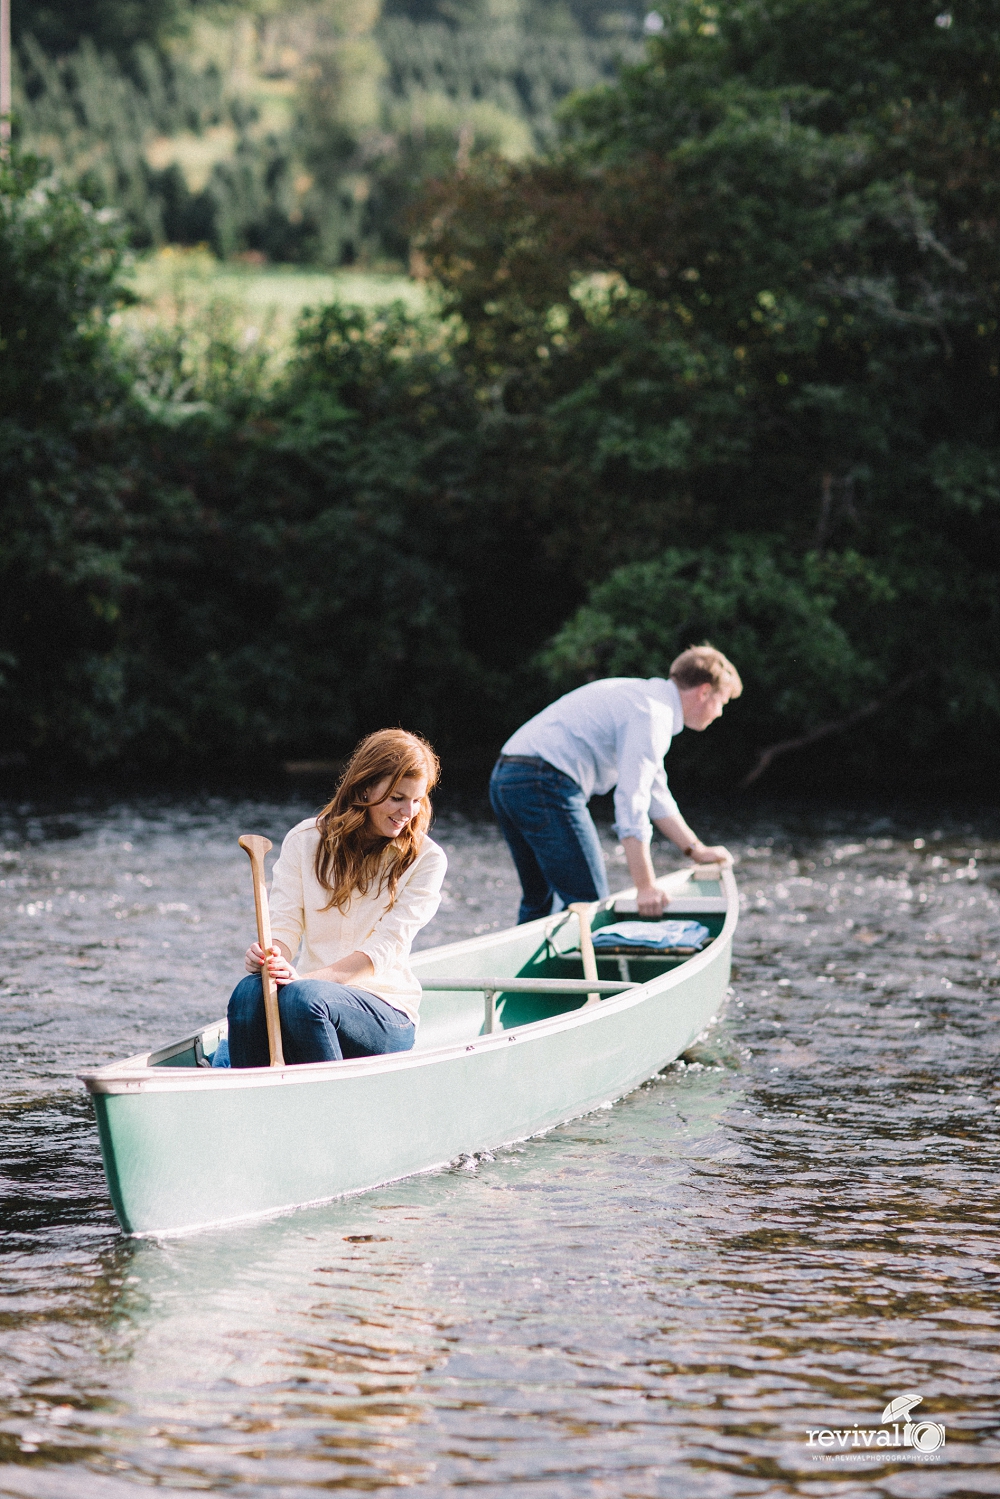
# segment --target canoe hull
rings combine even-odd
[[[524,1139],[607,1103],[648,1079],[687,1048],[721,1006],[728,988],[733,915],[709,950],[682,968],[596,1006],[434,1050],[305,1067],[237,1071],[152,1067],[142,1075],[122,1064],[85,1078],[93,1096],[107,1176],[116,1213],[126,1233],[163,1235],[268,1215],[364,1190],[445,1164],[456,1157]],[[453,974],[463,943],[420,955],[420,972]]]

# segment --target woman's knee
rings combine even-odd
[[[282,1020],[294,1023],[295,1019],[308,1017],[327,1016],[329,1008],[324,991],[332,987],[308,980],[296,980],[279,988],[278,993],[279,1012]]]
[[[228,1012],[230,1020],[242,1020],[249,1019],[263,1002],[263,985],[259,975],[247,975],[236,986],[229,1000]]]

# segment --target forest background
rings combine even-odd
[[[0,168],[0,756],[8,766],[237,770],[342,753],[368,728],[398,721],[427,733],[448,756],[486,763],[508,731],[553,694],[600,674],[661,674],[684,645],[709,637],[739,663],[747,690],[705,741],[673,751],[686,783],[982,789],[998,770],[1000,594],[998,5],[844,0],[679,0],[650,12],[595,0],[329,0],[317,5],[55,0],[28,8],[15,3],[15,140]],[[127,256],[167,244],[208,245],[216,256],[308,265],[410,268],[429,288],[423,312],[328,305],[306,313],[281,358],[216,305],[153,324],[128,322]]]

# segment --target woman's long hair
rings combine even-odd
[[[429,794],[440,776],[440,763],[431,746],[418,736],[400,729],[385,729],[369,735],[356,747],[332,799],[317,817],[319,836],[314,868],[319,882],[331,895],[325,910],[334,907],[345,913],[354,893],[366,894],[376,885],[378,894],[387,887],[391,906],[395,900],[399,879],[417,857],[432,814]],[[369,822],[367,797],[373,787],[387,776],[391,778],[383,797],[389,797],[405,777],[426,777],[427,789],[418,813],[394,840],[376,835]]]

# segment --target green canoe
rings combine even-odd
[[[729,984],[732,935],[738,918],[738,892],[730,870],[712,878],[667,877],[676,890],[666,917],[696,916],[712,933],[708,945],[692,956],[598,956],[598,982],[583,977],[578,918],[568,913],[414,954],[411,964],[425,989],[415,1049],[405,1054],[253,1070],[211,1069],[209,1060],[226,1028],[223,1020],[171,1045],[81,1075],[94,1102],[110,1196],[126,1234],[165,1235],[263,1216],[357,1192],[445,1164],[457,1157],[524,1139],[619,1098],[680,1056],[721,1006]],[[635,908],[633,891],[602,904],[592,921],[594,932]]]

